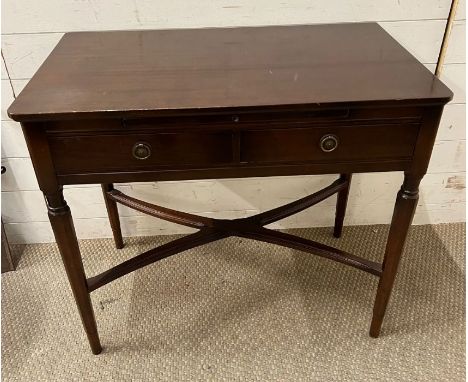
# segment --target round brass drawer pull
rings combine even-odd
[[[151,155],[151,146],[147,143],[142,142],[138,142],[133,146],[132,153],[134,157],[135,158],[139,160],[144,160],[150,157]]]
[[[331,152],[335,150],[337,148],[338,144],[338,137],[332,134],[328,134],[323,136],[320,140],[320,148],[325,152]]]

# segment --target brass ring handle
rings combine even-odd
[[[133,147],[132,151],[133,157],[139,160],[143,160],[148,159],[151,155],[151,146],[147,143],[141,142],[137,142]]]
[[[320,140],[320,147],[323,152],[330,152],[334,151],[337,147],[339,142],[337,136],[332,134],[328,134],[323,136]]]

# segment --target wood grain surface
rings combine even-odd
[[[422,103],[445,103],[451,99],[453,93],[376,23],[357,23],[351,24],[280,26],[273,27],[143,31],[85,32],[66,33],[57,46],[8,111],[10,117],[18,121],[89,117],[90,113],[94,116],[115,116],[123,114],[144,115],[181,110],[275,107],[301,104],[305,106],[342,103],[395,103],[412,101]]]

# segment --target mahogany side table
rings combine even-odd
[[[89,32],[67,33],[8,110],[10,117],[21,122],[40,188],[44,193],[50,220],[82,321],[94,355],[102,351],[90,297],[91,292],[124,275],[174,254],[229,236],[237,236],[272,243],[317,255],[354,267],[379,277],[370,331],[372,337],[378,336],[418,197],[418,186],[427,169],[444,104],[452,99],[452,92],[376,23],[254,27],[216,29]],[[112,183],[119,182],[254,177],[340,173],[337,180],[324,189],[294,202],[247,218],[228,220],[201,217],[140,201],[115,190]],[[307,208],[334,194],[338,193],[334,236],[340,237],[352,173],[404,171],[404,181],[398,193],[382,265],[320,243],[263,227]],[[143,253],[100,274],[89,277],[85,275],[71,214],[62,194],[63,185],[101,183],[116,246],[123,247],[117,207],[119,203],[156,217],[197,229],[194,233]]]

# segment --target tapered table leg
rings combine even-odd
[[[352,175],[353,174],[340,174],[340,180],[345,180],[348,182],[346,187],[339,191],[337,197],[336,211],[334,229],[333,235],[337,238],[341,237],[344,219],[346,211],[347,204]]]
[[[93,353],[98,355],[102,350],[98,334],[94,313],[88,289],[80,252],[70,210],[63,197],[61,188],[56,194],[50,195],[46,195],[46,199],[50,221],[69,281],[81,318],[86,333]]]
[[[391,293],[400,260],[409,228],[411,224],[418,201],[418,186],[422,177],[405,174],[405,178],[402,186],[397,195],[395,206],[386,247],[383,264],[383,272],[380,278],[373,310],[373,316],[370,329],[370,336],[375,338],[379,336],[386,309]]]
[[[107,192],[114,190],[113,184],[103,184],[101,185],[106,206],[111,227],[116,248],[120,249],[124,247],[118,211],[117,203],[111,199],[107,196]]]

